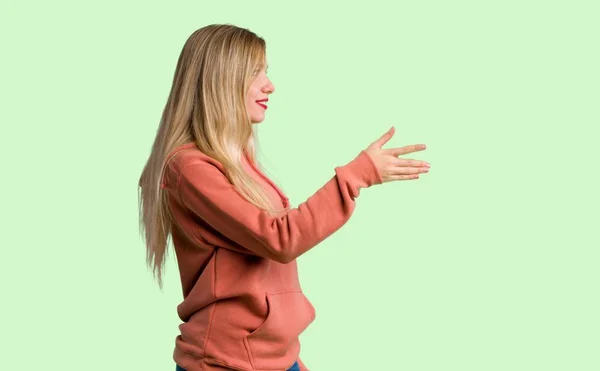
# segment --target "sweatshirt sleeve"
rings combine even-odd
[[[299,206],[288,211],[283,216],[274,216],[246,200],[215,165],[205,161],[195,163],[181,168],[176,187],[181,203],[205,222],[241,247],[242,252],[255,255],[284,263],[289,263],[331,235],[347,222],[355,209],[355,200],[359,195],[360,189],[382,183],[382,178],[370,157],[364,150],[357,157],[346,165],[335,168],[335,176]]]

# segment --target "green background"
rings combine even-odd
[[[265,121],[259,125],[261,160],[297,207],[332,176],[334,167],[347,163],[394,124],[397,132],[387,147],[426,142],[428,150],[413,157],[431,162],[431,172],[417,181],[391,183],[361,191],[355,215],[343,229],[299,259],[302,286],[317,310],[317,319],[302,336],[302,357],[312,371],[361,370],[460,371],[600,370],[599,234],[598,137],[600,85],[598,41],[600,8],[595,1],[515,1],[325,2],[279,2],[2,1],[0,15],[1,59],[2,251],[1,370],[175,370],[172,356],[181,291],[173,255],[169,257],[163,292],[158,289],[145,265],[137,217],[137,181],[149,151],[169,90],[179,52],[190,33],[209,23],[231,23],[251,29],[267,40],[270,76],[275,86]]]

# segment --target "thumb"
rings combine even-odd
[[[370,145],[369,145],[368,149],[381,149],[383,146],[385,144],[391,139],[395,132],[395,128],[392,126],[388,131]]]

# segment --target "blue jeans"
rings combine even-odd
[[[286,371],[300,371],[299,365],[296,361],[293,366]],[[176,365],[176,371],[187,371],[178,365]]]

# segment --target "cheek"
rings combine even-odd
[[[256,89],[255,89],[251,87],[248,92],[246,98],[247,105],[248,104],[255,102],[258,98],[256,98],[257,94]]]

